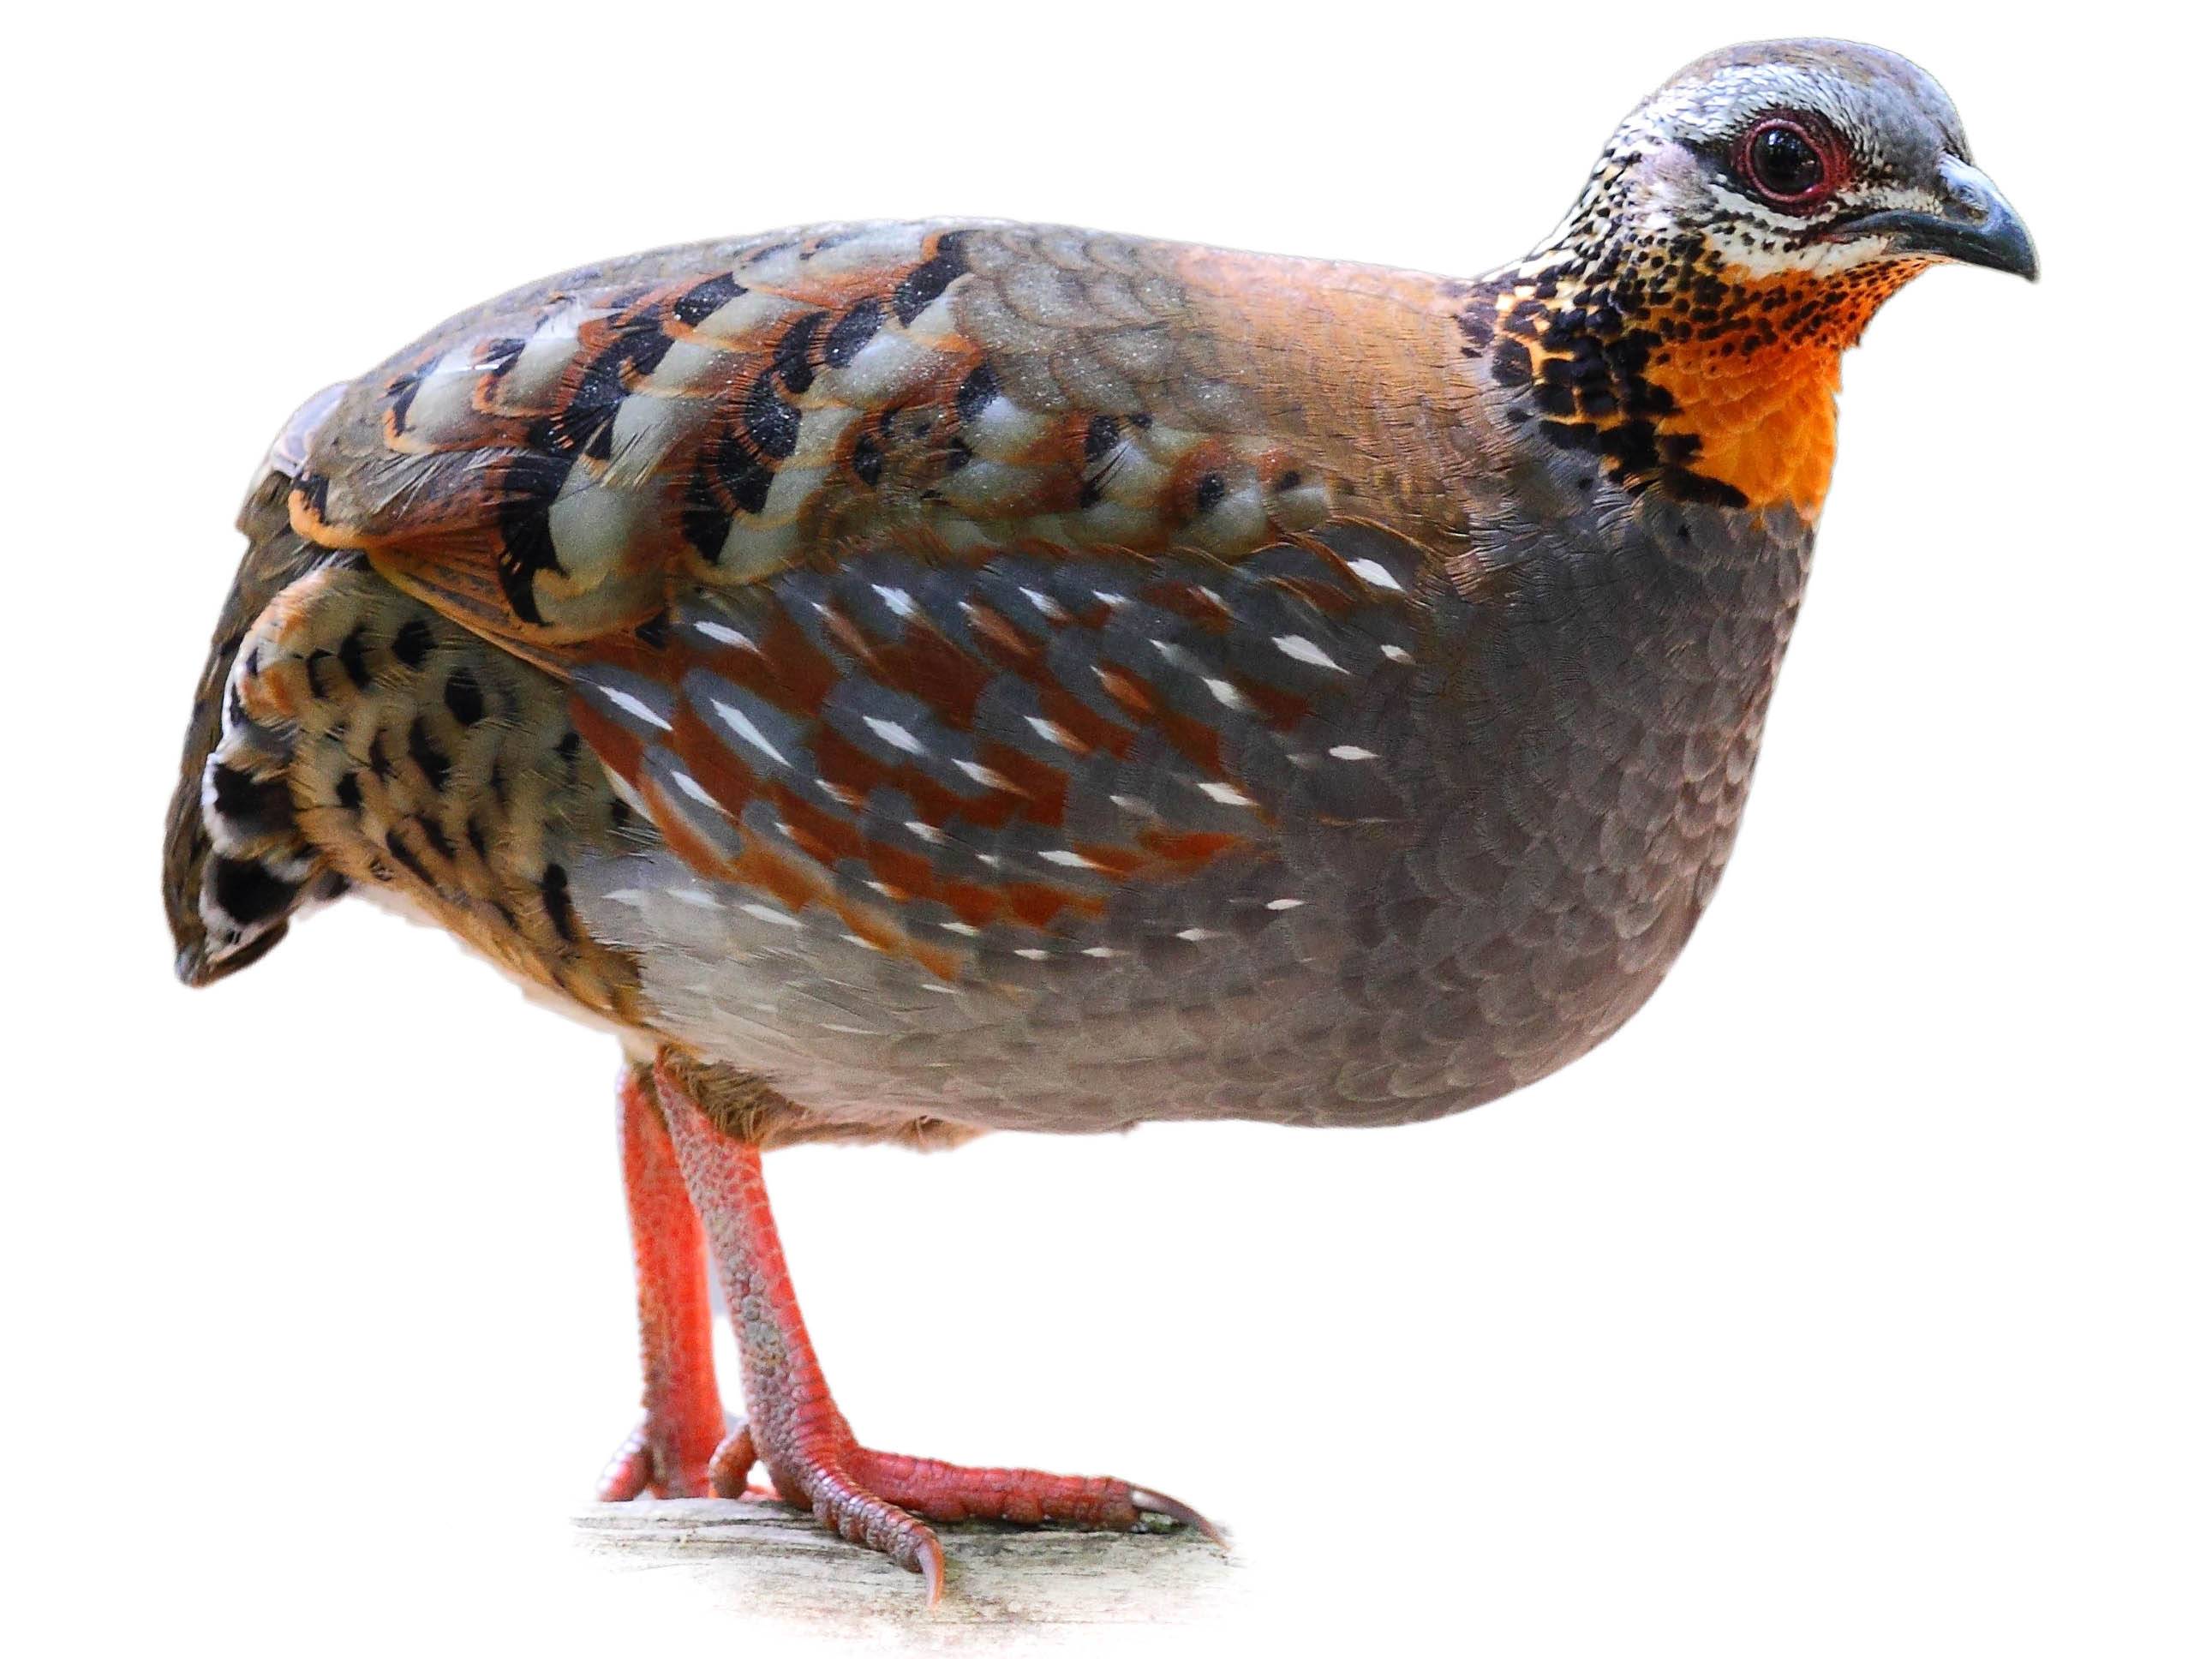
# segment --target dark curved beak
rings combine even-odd
[[[1863,236],[1871,232],[1886,235],[1893,251],[1984,266],[2035,280],[2039,270],[2033,240],[2013,208],[1986,175],[1966,161],[1946,155],[1940,166],[1946,204],[1939,212],[1877,211],[1839,222],[1831,232],[1832,238]]]

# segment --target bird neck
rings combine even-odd
[[[1545,439],[1563,449],[1595,455],[1615,482],[1635,494],[1655,487],[1680,500],[1764,511],[1785,506],[1809,523],[1820,514],[1833,463],[1840,361],[1881,303],[1920,268],[1900,262],[1832,270],[1779,270],[1759,273],[1725,263],[1692,236],[1587,244],[1569,233],[1517,264],[1475,283],[1460,315],[1460,328]]]

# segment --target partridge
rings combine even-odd
[[[1628,115],[1559,229],[1525,257],[1470,280],[1004,222],[843,223],[648,252],[562,274],[474,307],[297,413],[273,446],[239,521],[249,542],[201,679],[167,832],[164,889],[183,979],[203,984],[259,959],[309,905],[356,890],[435,921],[503,968],[619,1032],[630,1064],[619,1104],[644,1329],[646,1418],[604,1494],[740,1492],[758,1463],[782,1496],[940,1585],[936,1519],[1205,1526],[1185,1505],[1125,1481],[957,1467],[866,1447],[841,1416],[805,1335],[761,1180],[763,1150],[816,1139],[949,1144],[994,1128],[1093,1133],[1179,1117],[1382,1126],[1466,1109],[1549,1074],[1616,1030],[1656,988],[1711,896],[1734,840],[1831,471],[1839,358],[1887,295],[1941,260],[2035,275],[2033,248],[1929,76],[1890,52],[1832,41],[1740,46],[1691,64]],[[745,1416],[726,1433],[708,1342],[710,1249],[738,1327]]]

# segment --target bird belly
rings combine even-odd
[[[951,973],[863,939],[818,907],[791,914],[746,887],[714,885],[667,852],[575,866],[574,894],[584,927],[634,961],[649,1023],[705,1060],[762,1077],[813,1115],[857,1121],[926,1117],[994,1128],[1095,1132],[1162,1118],[1242,1118],[1315,1125],[1389,1124],[1464,1109],[1548,1074],[1617,1029],[1655,988],[1694,921],[1702,866],[1657,874],[1566,862],[1559,849],[1601,839],[1624,854],[1636,838],[1575,821],[1504,863],[1470,846],[1464,821],[1452,832],[1413,841],[1379,829],[1314,835],[1290,856],[1219,866],[1165,891],[1121,902],[1070,939],[966,956]]]

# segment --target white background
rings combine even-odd
[[[1370,1134],[1162,1126],[1112,1140],[999,1137],[947,1158],[825,1149],[777,1156],[770,1176],[815,1337],[851,1418],[876,1444],[958,1458],[1119,1472],[1198,1502],[1237,1534],[1244,1607],[1205,1642],[1265,1632],[1274,1650],[1558,1655],[2202,1655],[2210,1643],[2206,1019],[2206,333],[2199,27],[2122,5],[1998,26],[1929,7],[1040,6],[294,4],[16,17],[9,32],[6,458],[9,1023],[16,1080],[3,1133],[7,1623],[21,1651],[584,1651],[667,1639],[684,1615],[578,1557],[565,1518],[633,1416],[637,1377],[605,1041],[537,1009],[442,938],[349,903],[315,918],[262,966],[203,994],[176,987],[155,888],[160,824],[191,684],[240,547],[229,520],[263,445],[301,395],[362,368],[447,313],[528,276],[633,247],[830,216],[979,211],[1472,274],[1549,230],[1618,115],[1680,62],[1731,39],[1825,29],[1903,49],[1946,81],[1985,164],[2039,235],[2046,280],[1940,270],[1891,304],[1847,368],[1843,444],[1817,571],[1735,864],[1698,939],[1651,1007],[1600,1053],[1526,1094],[1447,1122]],[[684,1638],[751,1656],[788,1644],[729,1620]]]

